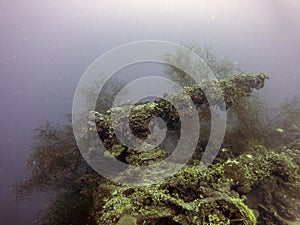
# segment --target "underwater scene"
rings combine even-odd
[[[300,225],[300,64],[300,3],[290,0],[240,1],[206,0],[196,1],[85,1],[5,1],[0,2],[0,27],[3,32],[0,36],[0,111],[1,115],[0,188],[0,224],[7,225],[227,225]]]

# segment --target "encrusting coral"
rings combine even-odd
[[[133,186],[117,184],[110,181],[93,171],[82,156],[75,141],[71,124],[60,128],[48,125],[37,129],[36,140],[28,166],[31,171],[30,177],[15,190],[17,197],[23,197],[35,190],[40,191],[51,190],[57,193],[48,210],[36,224],[59,224],[98,225],[207,225],[238,224],[251,225],[255,224],[270,225],[293,225],[300,224],[300,169],[300,147],[299,130],[293,130],[294,138],[280,146],[266,145],[265,137],[275,138],[279,135],[289,136],[284,126],[281,130],[274,128],[274,132],[267,132],[255,124],[256,116],[249,115],[251,120],[247,120],[250,107],[244,107],[247,103],[244,99],[264,86],[267,76],[262,74],[240,74],[235,77],[217,80],[206,80],[201,87],[185,87],[183,93],[165,96],[166,100],[158,99],[152,102],[139,102],[130,109],[129,122],[132,133],[141,139],[147,138],[152,133],[152,117],[159,117],[165,121],[166,136],[161,144],[153,148],[151,144],[143,147],[148,151],[138,151],[127,146],[119,141],[111,126],[112,114],[121,112],[114,122],[122,132],[122,125],[126,119],[121,113],[127,110],[129,104],[125,103],[119,107],[110,108],[105,115],[92,110],[88,116],[89,122],[80,127],[81,141],[88,146],[86,154],[98,164],[110,157],[114,157],[127,165],[126,169],[117,174],[117,179],[135,179],[136,168],[161,162],[171,154],[176,141],[180,136],[180,121],[179,114],[168,100],[181,104],[186,102],[186,94],[190,96],[198,111],[200,121],[209,126],[211,122],[210,107],[220,107],[221,111],[227,109],[237,116],[238,123],[246,126],[233,127],[230,134],[226,136],[218,154],[211,165],[206,168],[201,160],[211,130],[204,128],[203,137],[199,139],[193,156],[177,173],[155,183],[148,182],[159,176],[158,172],[150,167],[143,172],[145,176],[145,185]],[[99,152],[95,146],[99,145],[99,139],[95,140],[90,137],[96,130],[107,151]],[[226,106],[222,108],[222,98],[217,88],[221,90]],[[253,124],[250,134],[246,127]],[[185,108],[186,114],[190,113],[189,108]],[[205,94],[209,94],[209,102]],[[175,159],[173,163],[178,163]]]

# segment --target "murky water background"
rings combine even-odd
[[[77,84],[84,71],[97,57],[113,47],[127,42],[146,39],[155,39],[211,47],[219,58],[227,58],[240,64],[240,68],[246,72],[264,72],[271,77],[261,94],[276,104],[282,102],[285,98],[300,94],[299,84],[300,58],[300,3],[292,0],[240,1],[235,0],[231,1],[153,1],[149,2],[139,1],[49,1],[14,1],[2,0],[0,4],[0,127],[0,175],[1,179],[0,190],[0,224],[31,224],[37,212],[47,207],[47,194],[34,195],[28,200],[17,206],[12,204],[11,185],[25,177],[26,173],[25,161],[29,156],[29,151],[32,141],[32,130],[47,120],[54,123],[63,123],[65,119],[64,115],[71,112],[73,95]]]

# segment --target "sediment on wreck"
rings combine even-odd
[[[188,164],[173,176],[161,182],[148,186],[133,187],[121,185],[110,184],[110,194],[103,201],[103,195],[95,193],[95,211],[93,212],[98,224],[116,224],[120,225],[131,224],[142,225],[175,224],[189,225],[212,224],[288,224],[300,218],[299,193],[299,171],[297,163],[293,158],[300,150],[298,144],[293,147],[286,147],[276,152],[266,148],[257,142],[253,141],[242,154],[238,155],[231,154],[231,149],[223,146],[216,162],[204,170],[200,170],[201,165],[200,158],[194,157],[193,161]],[[96,123],[96,129],[101,139],[112,156],[130,165],[120,176],[130,176],[134,170],[134,166],[143,166],[159,162],[168,156],[168,152],[158,147],[146,152],[139,152],[122,145],[118,140],[110,126],[111,122],[111,113],[124,110],[127,104],[123,106],[108,110],[107,115],[93,112]],[[163,99],[159,99],[153,102],[144,102],[137,104],[131,108],[130,120],[132,132],[142,138],[150,134],[149,127],[150,120],[154,116],[164,118],[168,129],[173,130],[180,128],[179,117],[172,105]],[[213,99],[210,103],[218,105],[221,96],[213,95],[215,83],[221,88],[225,103],[227,108],[239,103],[242,98],[248,96],[256,89],[263,88],[267,76],[263,74],[240,74],[233,78],[216,81],[211,80],[204,82],[204,87],[209,88]],[[203,91],[200,87],[186,87],[185,91],[191,98],[200,111],[204,112],[208,107],[208,102]],[[178,101],[185,101],[180,93],[166,98],[172,98]],[[155,171],[147,171],[150,180],[155,175]],[[123,118],[119,117],[118,123],[122,124]]]

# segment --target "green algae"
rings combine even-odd
[[[112,224],[116,223],[125,215],[131,215],[137,219],[137,224],[160,224],[160,221],[168,221],[169,224],[256,224],[258,219],[260,224],[264,221],[269,224],[266,218],[271,216],[266,213],[272,214],[279,222],[276,224],[285,224],[284,221],[293,221],[297,219],[297,214],[299,209],[297,201],[297,191],[299,187],[299,182],[298,167],[285,152],[276,153],[268,150],[261,146],[253,146],[248,153],[233,159],[228,160],[224,163],[217,163],[204,170],[199,170],[199,165],[187,165],[174,176],[158,184],[143,187],[115,186],[114,193],[111,197],[104,205],[103,210],[97,214],[99,217],[98,224]],[[271,202],[265,205],[261,202],[255,206],[248,202],[259,201],[260,196],[266,194],[269,190],[262,190],[261,195],[255,196],[255,193],[263,187],[265,183],[270,184],[270,180],[283,184],[283,186],[274,184],[274,189],[285,196],[285,200],[280,203],[284,205],[286,212],[273,207]],[[294,217],[288,217],[287,212],[294,215]],[[255,217],[253,209],[255,211],[257,215]],[[290,194],[294,192],[294,196]]]

